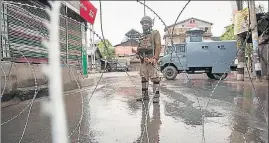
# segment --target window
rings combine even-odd
[[[190,20],[190,23],[195,23],[195,20]]]
[[[208,50],[208,45],[205,45],[201,47],[203,48],[201,49]]]
[[[167,46],[167,48],[165,50],[165,55],[170,54],[174,51],[174,48],[171,46]]]
[[[190,42],[201,42],[202,41],[202,37],[198,35],[191,35],[190,38]]]
[[[185,45],[182,45],[178,48],[180,48],[180,52],[185,52]]]
[[[181,26],[184,27],[184,25]]]
[[[176,53],[184,53],[185,51],[185,45],[175,45],[176,47]]]
[[[205,27],[205,32],[208,32],[208,27]]]

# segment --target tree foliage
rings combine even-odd
[[[234,25],[233,24],[226,27],[226,31],[222,34],[220,38],[222,39],[220,40],[236,40],[236,38],[234,34]],[[264,13],[264,6],[260,5],[255,7],[256,11],[256,13]],[[246,1],[245,3],[247,4]]]
[[[108,47],[108,50],[106,54],[107,59],[110,60],[114,58],[115,56],[115,51],[114,47]]]
[[[114,48],[110,42],[109,40],[104,40],[104,42],[100,41],[97,43],[97,46],[101,53],[103,57],[106,57],[108,59],[112,59],[114,57],[115,53]],[[106,47],[107,46],[108,49],[106,49]],[[106,46],[104,45],[106,44]]]
[[[235,40],[236,39],[234,33],[234,25],[232,25],[234,24],[230,25],[226,27],[226,31],[221,35],[220,39],[223,40]]]

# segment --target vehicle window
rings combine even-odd
[[[174,51],[174,48],[171,46],[167,46],[165,53],[165,55],[172,54],[170,53]]]
[[[185,45],[177,45],[176,48],[177,46],[176,51],[176,53],[184,53],[185,51]]]

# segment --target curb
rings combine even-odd
[[[29,100],[34,98],[35,92],[36,87],[29,87],[25,88],[19,88],[15,91],[9,94],[4,95],[1,99],[1,108],[3,108],[17,104],[26,100]],[[95,85],[95,79],[91,78],[87,78],[89,79],[81,79],[79,82],[82,90],[76,89],[64,91],[64,95],[76,94],[77,93],[86,91],[87,88],[92,86]],[[48,86],[46,85],[41,85],[37,87],[37,94],[35,99],[48,96]]]
[[[244,81],[230,80],[223,80],[224,83],[241,84],[247,84],[252,85],[251,81],[249,79],[245,79]],[[253,80],[253,84],[257,86],[268,86],[268,83],[269,81],[265,81],[265,80],[261,82],[257,82],[256,80]]]

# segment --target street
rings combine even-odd
[[[116,72],[114,73],[105,73],[95,93],[91,97],[94,87],[90,87],[82,94],[84,98],[82,99],[80,93],[69,93],[65,98],[69,134],[73,133],[70,138],[70,142],[75,143],[128,143],[141,142],[145,143],[149,142],[154,143],[198,143],[202,142],[204,132],[205,143],[268,143],[268,128],[265,117],[268,117],[268,85],[259,85],[255,86],[258,95],[256,96],[251,84],[237,84],[221,81],[214,92],[210,97],[212,91],[217,83],[217,81],[208,79],[203,75],[189,75],[194,87],[194,89],[184,74],[178,75],[177,79],[173,81],[162,80],[160,89],[161,93],[160,103],[145,102],[144,104],[135,101],[135,98],[141,95],[141,82],[138,73],[134,72],[130,72],[131,80],[125,72]],[[44,97],[36,99],[31,110],[27,127],[21,143],[47,143],[51,142],[51,130],[49,118],[41,115],[40,103],[48,97]],[[28,108],[19,116],[13,120],[1,126],[2,136],[2,143],[17,143],[20,139],[27,120]],[[1,115],[1,122],[4,123],[21,112],[30,102],[30,100],[2,109]],[[78,126],[82,113],[82,104],[83,106],[83,116],[81,126]],[[205,114],[204,127],[203,132],[202,115]],[[99,79],[99,75],[97,74],[91,78]],[[152,92],[152,83],[150,83],[149,91]],[[262,103],[258,103],[257,96],[259,97]],[[149,113],[147,117],[147,106],[149,106]],[[210,101],[207,107],[205,106]]]

